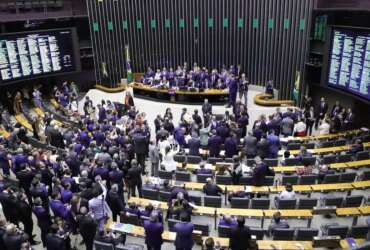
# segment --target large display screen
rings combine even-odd
[[[76,49],[76,36],[75,29],[64,29],[60,30],[46,30],[33,32],[8,34],[0,35],[0,82],[3,83],[45,76],[53,74],[72,72],[80,70],[80,65],[78,53]]]
[[[370,30],[364,30],[345,28],[340,28],[334,27],[332,33],[332,39],[329,57],[328,81],[328,85],[342,89],[367,99],[370,100]]]

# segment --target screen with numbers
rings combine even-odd
[[[345,28],[340,28],[334,27],[332,33],[332,41],[329,55],[328,76],[328,82],[329,86],[337,87],[367,99],[370,100],[370,30],[364,30]]]
[[[17,33],[0,35],[0,82],[5,83],[37,77],[48,76],[52,74],[65,73],[72,72],[80,70],[79,57],[76,52],[76,35],[74,29],[63,29],[61,30],[48,30],[25,33]]]

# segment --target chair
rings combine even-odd
[[[249,186],[253,184],[252,181],[252,176],[245,176],[241,177],[239,181],[240,183],[240,185],[245,185]]]
[[[349,183],[354,182],[357,176],[358,175],[354,172],[350,172],[352,173],[342,173],[340,177],[340,182],[343,183]]]
[[[370,171],[363,171],[362,175],[361,176],[361,180],[365,180],[364,181],[366,180],[370,180]]]
[[[249,200],[248,198],[244,198],[232,197],[230,200],[231,207],[234,208],[245,208],[245,209],[249,207]]]
[[[158,200],[158,196],[159,194],[158,190],[151,189],[145,188],[142,189],[142,194],[143,198],[153,200]]]
[[[346,237],[348,232],[348,226],[344,226],[332,225],[334,226],[329,226],[326,233],[327,236],[338,236],[342,239]]]
[[[94,241],[95,250],[115,250],[115,249],[114,245],[110,243],[106,243],[95,240]]]
[[[264,198],[253,198],[251,202],[251,208],[254,209],[269,209],[270,205],[270,199]]]
[[[322,160],[322,164],[331,164],[336,162],[337,158],[337,156],[335,155],[324,155]]]
[[[139,244],[128,243],[124,245],[121,245],[123,246],[118,245],[114,248],[117,250],[144,250],[144,246]]]
[[[274,176],[265,176],[264,183],[264,185],[269,186],[275,185],[274,184]]]
[[[315,147],[315,143],[313,142],[309,142],[311,143],[304,143],[306,144],[302,145],[306,147],[306,149],[314,149]]]
[[[300,165],[301,162],[299,158],[286,158],[285,161],[285,165],[288,166],[295,166]]]
[[[350,229],[349,237],[356,238],[366,238],[367,235],[369,231],[369,226],[365,225],[366,226],[352,226],[351,231]]]
[[[339,174],[327,174],[324,176],[323,183],[327,184],[334,183],[338,183],[340,179],[341,175]]]
[[[171,194],[170,192],[160,191],[159,194],[159,200],[162,201],[163,201],[167,202],[169,199],[171,195]]]
[[[209,162],[207,163],[214,165],[218,162],[222,162],[222,159],[220,158],[213,157],[209,157],[207,161]]]
[[[265,234],[265,230],[263,228],[251,227],[250,228],[250,234],[256,236],[256,239],[259,240],[263,240]]]
[[[282,179],[282,185],[287,185],[285,184],[289,183],[293,185],[297,185],[298,183],[298,179],[300,178],[296,175],[284,176],[283,174]]]
[[[38,0],[32,0],[32,8],[36,9],[40,9],[41,7],[40,1]]]
[[[324,198],[323,201],[323,206],[332,206],[341,207],[343,203],[343,197],[327,197],[329,198]]]
[[[317,180],[317,175],[302,175],[301,177],[300,175],[299,184],[302,185],[312,185],[316,184]]]
[[[216,183],[222,185],[227,185],[231,184],[232,180],[231,176],[226,176],[216,175]]]
[[[278,166],[278,159],[266,158],[263,160],[269,167],[273,167]]]
[[[201,196],[189,195],[189,198],[191,202],[198,206],[202,206],[202,198]]]
[[[316,157],[303,157],[301,161],[302,163],[310,165],[315,165],[316,161]]]
[[[170,179],[168,180],[172,179],[173,175],[173,174],[172,172],[162,171],[164,170],[159,170],[158,173],[159,178],[162,179]]]
[[[277,228],[273,230],[273,240],[293,240],[295,231],[295,229],[285,228]]]
[[[135,214],[130,214],[123,212],[121,212],[120,215],[120,223],[130,224],[135,225],[140,225],[140,221],[138,216]]]
[[[318,200],[319,199],[311,198],[303,198],[299,199],[298,205],[298,209],[313,209],[313,207],[317,206]]]
[[[212,174],[198,174],[196,175],[197,179],[197,182],[202,183],[206,183],[207,178],[211,178],[213,177]]]
[[[343,207],[357,207],[361,206],[361,205],[363,201],[363,196],[359,195],[351,195],[353,196],[348,196],[345,198],[343,203]]]
[[[208,207],[213,207],[218,208],[216,207],[221,207],[221,203],[222,203],[221,197],[217,196],[206,196],[208,195],[204,196],[204,205]]]
[[[334,142],[332,141],[326,141],[322,142],[320,147],[322,148],[333,147],[334,146]]]
[[[174,154],[174,159],[176,162],[180,162],[181,163],[186,162],[186,156],[184,155],[176,154],[175,156]]]
[[[367,151],[360,151],[362,152],[357,152],[356,155],[356,160],[366,160],[370,158],[369,152]]]
[[[218,237],[225,237],[223,238],[229,237],[230,232],[230,228],[229,226],[225,226],[219,225],[217,230],[218,232]]]
[[[297,201],[296,199],[277,199],[277,209],[295,209]]]
[[[200,231],[202,232],[202,236],[208,236],[209,234],[209,225],[207,224],[202,224],[194,223],[194,230]]]
[[[297,231],[296,239],[294,240],[301,241],[312,241],[313,239],[313,237],[318,236],[319,232],[319,230],[318,229],[310,228],[298,228]]]
[[[176,172],[175,175],[177,181],[190,182],[191,178],[191,174],[190,173],[182,172]]]
[[[187,158],[187,162],[191,164],[199,164],[202,160],[203,159],[199,156],[194,156],[188,155]]]
[[[352,160],[352,155],[350,154],[342,154],[338,155],[338,157],[337,162],[339,163],[348,162]]]
[[[299,143],[288,143],[287,146],[287,150],[299,150],[301,146],[301,144]]]
[[[334,142],[334,146],[345,146],[347,142],[346,139],[339,139]]]

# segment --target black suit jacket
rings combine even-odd
[[[96,222],[91,216],[87,215],[79,215],[81,216],[77,217],[77,221],[79,226],[79,230],[81,234],[85,238],[94,239],[95,237],[96,232],[97,228],[97,224]]]
[[[135,186],[136,185],[141,184],[141,174],[142,170],[141,167],[137,166],[133,167],[131,167],[128,171],[127,176],[129,185],[131,186]]]
[[[22,233],[21,234],[9,235],[6,233],[3,235],[3,239],[5,247],[6,250],[17,250],[21,249],[21,244],[27,240],[28,238],[28,236],[26,234]]]
[[[65,240],[56,235],[49,233],[46,237],[46,249],[49,250],[66,250],[66,245]]]
[[[234,226],[230,228],[230,236],[229,234],[230,242],[230,248],[233,250],[244,250],[249,249],[250,246],[249,241],[251,238],[249,227],[244,226],[242,227]]]
[[[108,195],[108,203],[112,211],[121,212],[119,211],[124,211],[125,206],[124,202],[123,197],[119,195],[119,194],[115,192],[109,191],[107,197]]]

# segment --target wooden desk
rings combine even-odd
[[[311,192],[312,190],[311,185],[293,185],[293,190],[296,192]],[[285,190],[285,186],[269,186],[269,191],[272,193],[279,193],[284,190]]]
[[[2,128],[0,128],[0,136],[5,137],[3,138],[8,138],[10,135],[10,133],[4,129]]]
[[[254,98],[254,100],[255,104],[263,106],[294,106],[294,101],[290,100],[281,100],[273,99],[273,96],[269,94],[263,93],[259,94],[257,94]]]
[[[345,240],[340,240],[340,245],[341,249],[351,249],[351,248],[348,244],[348,242],[344,239]],[[357,245],[358,246],[364,243],[365,241],[365,239],[354,239]]]
[[[32,125],[28,122],[28,120],[21,114],[17,114],[19,115],[15,115],[16,120],[24,127],[29,130],[32,131],[33,131]]]
[[[353,181],[352,186],[357,189],[370,188],[370,180],[366,180],[368,181],[360,181],[354,182]]]
[[[54,108],[58,109],[60,106],[58,102],[54,99],[50,99],[50,103],[54,106]]]
[[[309,250],[313,249],[311,241],[283,241],[265,240],[258,240],[257,242],[259,250],[273,250],[277,249],[286,250]]]
[[[270,209],[268,210],[263,210],[265,217],[273,217],[273,214],[279,211],[280,212],[282,217],[287,218],[312,218],[312,212],[311,210],[303,209]]]
[[[323,184],[311,185],[312,190],[315,191],[325,191],[342,190],[348,190],[353,189],[352,183],[335,183],[331,184]]]
[[[228,208],[217,208],[217,214],[221,215],[222,214],[232,215],[236,216],[255,217],[264,217],[263,210],[257,209],[246,209]]]
[[[370,215],[370,206],[362,206],[364,207],[359,207],[359,211],[361,212],[361,215]]]
[[[365,142],[367,143],[363,143],[364,148],[370,148],[370,142]]]
[[[339,169],[348,168],[348,167],[347,163],[332,163],[334,164],[329,164],[329,168],[332,169]]]
[[[296,172],[296,168],[299,167],[303,167],[301,166],[275,166],[277,167],[272,167],[272,169],[276,172],[282,173],[289,172]]]
[[[350,208],[337,208],[336,211],[336,215],[339,216],[353,216],[357,215],[355,216],[361,215],[361,213],[359,209],[360,208],[352,207]]]
[[[348,135],[356,134],[361,131],[357,129],[356,130],[352,130],[344,132],[334,134],[320,135],[313,136],[297,137],[290,136],[285,138],[281,138],[282,143],[283,142],[296,141],[302,141],[317,140],[328,139],[332,139],[340,137],[344,137]],[[368,147],[370,147],[370,143],[369,142]]]
[[[356,168],[370,166],[370,159],[366,159],[368,160],[363,160],[357,161],[347,162],[346,164],[348,168]]]

